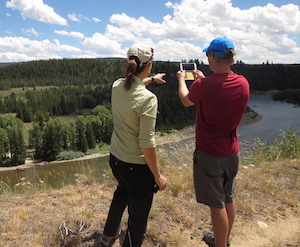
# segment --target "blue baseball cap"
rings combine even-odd
[[[203,49],[203,52],[212,51],[218,57],[224,57],[226,51],[231,48],[231,49],[235,49],[235,47],[232,41],[225,37],[218,37],[213,40],[207,48]]]

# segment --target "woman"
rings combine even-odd
[[[119,183],[114,193],[103,234],[100,240],[100,246],[112,246],[120,233],[120,224],[123,213],[127,205],[129,215],[126,235],[122,247],[138,247],[142,245],[144,233],[146,232],[146,228],[148,216],[152,204],[154,189],[164,190],[166,188],[167,180],[161,173],[157,157],[156,146],[154,136],[157,111],[157,97],[145,87],[150,83],[154,81],[158,83],[166,83],[162,78],[165,74],[156,74],[155,76],[149,77],[152,67],[153,49],[133,46],[128,50],[127,59],[126,77],[116,80],[112,87],[112,108],[114,128],[111,140],[111,146],[109,162],[114,176]]]

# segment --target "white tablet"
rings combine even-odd
[[[185,79],[188,80],[195,80],[194,73],[193,75],[193,70],[197,70],[197,68],[196,63],[180,63],[180,71],[185,70]]]

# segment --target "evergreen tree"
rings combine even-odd
[[[110,143],[111,133],[112,135],[113,127],[112,116],[111,111],[104,106],[103,105],[99,105],[93,109],[92,114],[97,116],[99,119],[101,123],[101,125],[99,129],[93,131],[98,134],[99,140],[99,142]]]
[[[13,166],[25,164],[26,154],[26,148],[24,143],[23,132],[23,128],[17,127],[19,126],[14,126],[9,132],[10,149],[11,157],[11,163]]]
[[[35,159],[39,159],[42,158],[42,153],[43,135],[43,126],[41,126],[37,123],[34,123],[32,127],[29,131],[29,147],[35,149],[35,156],[34,154]]]
[[[92,122],[89,122],[87,118],[86,121],[86,136],[89,150],[90,149],[91,149],[95,148],[96,144],[96,138],[94,133],[93,128]]]
[[[77,152],[78,151],[80,151],[84,153],[87,151],[88,147],[88,143],[86,135],[86,122],[84,117],[83,116],[79,116],[77,119],[75,126],[75,131],[76,139],[75,144]]]
[[[24,163],[26,158],[26,149],[24,141],[23,130],[24,126],[22,121],[12,116],[1,115],[0,118],[0,128],[5,129],[6,133],[2,131],[3,140],[2,143],[2,147],[4,144],[4,151],[8,153],[10,153],[10,161],[11,165],[19,165]]]
[[[42,150],[42,155],[41,155],[43,160],[51,161],[56,160],[57,155],[63,150],[62,147],[62,133],[63,127],[62,129],[63,124],[61,120],[55,117],[48,121],[46,125],[43,133]]]
[[[4,128],[0,128],[0,166],[4,165],[3,164],[3,158],[5,157],[8,150],[8,146],[9,142],[7,134],[7,132]]]

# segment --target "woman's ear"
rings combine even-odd
[[[152,65],[152,60],[150,60],[147,64],[145,68],[148,72],[149,75],[151,73]]]

